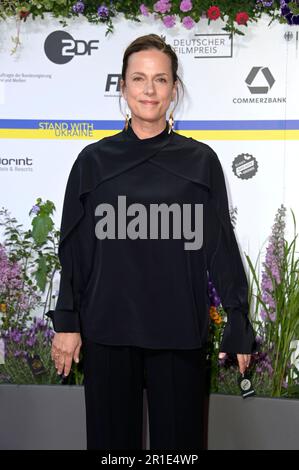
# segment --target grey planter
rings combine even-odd
[[[18,385],[0,384],[0,417],[2,425],[0,429],[0,450],[86,450],[86,434],[85,411],[84,390],[83,386],[67,385]],[[144,406],[144,440],[143,447],[148,446],[147,418],[146,397],[145,395]]]
[[[244,399],[240,396],[219,395],[215,394],[210,396],[209,417],[209,449],[250,450],[299,450],[299,400],[295,399],[251,397]]]
[[[0,449],[12,450],[55,450],[84,449],[86,445],[85,428],[85,410],[83,386],[51,385],[10,385],[2,384],[0,388],[0,414],[2,425],[0,429]]]
[[[78,450],[86,448],[86,437],[84,391],[83,386],[51,385],[0,385],[0,413],[2,425],[0,429],[0,450],[15,450],[29,449],[34,450],[62,449],[69,450]],[[207,404],[208,420],[208,449],[253,449],[299,449],[299,439],[298,435],[299,421],[299,400],[278,399],[254,397],[243,399],[243,397],[211,394]],[[143,449],[149,449],[149,441],[146,390],[144,392],[144,428]]]

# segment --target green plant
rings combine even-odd
[[[248,22],[257,22],[264,12],[271,19],[269,25],[275,20],[281,23],[298,24],[299,20],[299,9],[296,2],[275,0],[268,1],[256,0],[244,0],[234,1],[220,0],[216,1],[208,0],[161,0],[157,1],[147,0],[132,2],[128,0],[120,1],[103,1],[91,0],[85,1],[57,0],[34,0],[30,1],[4,0],[0,6],[0,17],[4,20],[13,16],[17,21],[17,35],[13,40],[16,47],[12,50],[13,54],[20,44],[19,34],[20,30],[20,23],[30,17],[34,18],[39,17],[44,18],[44,14],[51,13],[64,27],[68,25],[66,20],[79,16],[84,16],[90,23],[106,25],[106,35],[114,31],[113,21],[119,14],[123,14],[125,19],[141,23],[141,18],[151,15],[157,19],[161,19],[166,28],[172,28],[177,22],[182,24],[187,29],[192,29],[196,23],[200,22],[201,18],[208,18],[209,24],[221,18],[225,22],[224,30],[234,34],[245,34],[239,26],[247,26]]]
[[[51,358],[51,340],[54,334],[50,324],[50,320],[45,316],[45,312],[51,309],[56,297],[53,287],[54,276],[61,270],[58,255],[59,232],[55,227],[52,217],[55,210],[54,204],[48,200],[44,202],[39,197],[29,213],[32,218],[31,223],[31,228],[25,231],[15,218],[11,217],[7,210],[3,208],[0,212],[0,225],[4,230],[4,242],[0,244],[0,325],[1,339],[5,344],[4,364],[0,366],[0,382],[19,383],[58,383],[62,380],[57,374],[54,364]],[[81,365],[73,362],[71,372],[63,382],[80,384],[84,381]],[[42,318],[33,317],[34,310],[43,308]]]
[[[30,312],[43,305],[43,314],[52,307],[53,297],[53,279],[60,266],[57,251],[59,231],[55,229],[53,221],[51,217],[55,209],[54,204],[50,201],[43,202],[39,197],[28,214],[33,217],[31,222],[32,228],[25,231],[15,218],[11,217],[7,210],[3,208],[0,212],[0,224],[4,229],[4,244],[0,244],[0,252],[1,272],[7,273],[0,280],[0,310],[2,314],[2,328],[8,328],[9,326],[18,327],[25,325],[30,316]],[[42,295],[47,296],[43,302]]]
[[[2,332],[2,340],[5,345],[4,363],[0,367],[0,383],[29,384],[45,384],[60,383],[60,378],[56,372],[55,366],[51,358],[50,349],[51,351],[51,340],[53,336],[53,331],[44,320],[40,319],[34,318],[31,325],[22,329],[12,328]]]
[[[291,210],[294,228],[292,241],[288,242],[285,235],[285,224],[286,208],[282,205],[277,212],[271,235],[268,240],[262,275],[260,280],[258,265],[261,255],[261,251],[255,265],[247,254],[246,256],[251,276],[249,287],[249,302],[252,320],[259,349],[257,353],[253,354],[249,371],[257,394],[261,396],[299,398],[299,372],[298,367],[299,353],[296,348],[299,337],[299,260],[296,249],[297,236],[296,221],[293,211]],[[226,317],[221,308],[221,301],[211,283],[210,288],[210,296],[214,314],[220,312],[222,320],[221,327],[211,322],[209,347],[211,364],[210,365],[211,372],[210,377],[211,391],[217,393],[240,394],[237,382],[238,372],[238,364],[235,356],[229,355],[223,359],[218,359],[219,343]]]
[[[286,209],[282,205],[277,214],[275,222],[272,228],[272,233],[269,239],[265,260],[263,264],[264,269],[261,282],[249,255],[246,256],[252,275],[254,285],[256,289],[255,299],[260,318],[257,319],[257,331],[261,339],[262,350],[270,356],[273,372],[271,391],[271,396],[287,395],[287,388],[293,389],[297,387],[299,376],[299,371],[296,365],[299,358],[299,354],[296,350],[296,346],[299,339],[299,260],[296,249],[297,236],[296,229],[296,219],[293,211],[291,210],[293,222],[293,239],[289,243],[285,236],[285,223]]]

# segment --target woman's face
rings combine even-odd
[[[153,122],[165,119],[167,109],[169,108],[171,100],[175,100],[177,82],[173,83],[171,64],[171,60],[168,55],[156,49],[150,49],[133,53],[129,56],[126,74],[126,83],[121,79],[121,85],[122,93],[127,102],[132,114],[132,118]]]

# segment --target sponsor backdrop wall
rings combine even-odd
[[[236,234],[242,252],[249,254],[254,260],[270,232],[277,209],[282,203],[293,209],[299,221],[298,175],[299,171],[298,139],[299,135],[299,89],[298,28],[276,23],[268,26],[269,18],[264,18],[258,23],[243,28],[246,36],[237,36],[232,39],[220,29],[223,25],[220,20],[209,26],[204,19],[191,32],[180,26],[170,29],[165,28],[160,21],[145,19],[140,23],[130,22],[121,17],[115,21],[115,32],[105,37],[105,26],[90,24],[84,19],[69,20],[66,29],[49,15],[44,21],[27,19],[21,29],[21,45],[15,54],[10,53],[13,46],[11,37],[16,35],[14,20],[2,22],[0,32],[0,156],[1,204],[28,229],[30,222],[28,214],[37,197],[52,200],[57,207],[55,219],[59,227],[65,187],[69,171],[80,150],[87,144],[123,129],[124,118],[119,109],[119,84],[123,53],[127,45],[138,36],[153,32],[164,36],[178,54],[180,65],[179,71],[187,90],[184,101],[175,113],[176,131],[209,144],[219,156],[225,173],[231,209],[237,208]]]

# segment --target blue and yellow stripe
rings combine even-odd
[[[299,120],[204,120],[206,121],[194,120],[190,121],[184,120],[175,122],[175,130],[180,134],[199,140],[299,140]],[[92,120],[88,121],[80,120],[45,120],[23,119],[0,119],[0,139],[42,139],[67,140],[71,139],[86,140],[97,140],[107,136],[112,135],[118,132],[124,127],[124,120]]]

